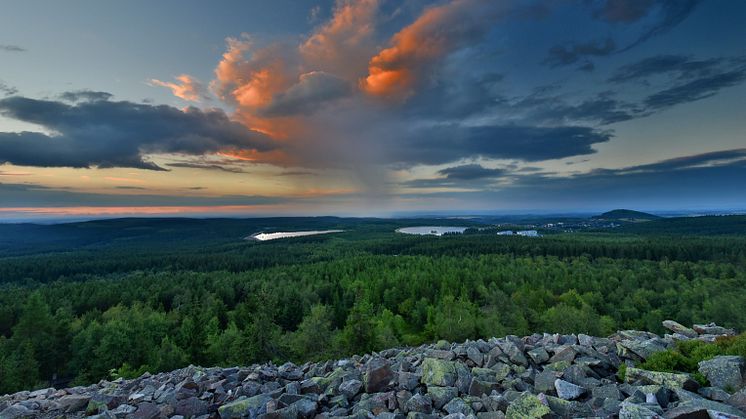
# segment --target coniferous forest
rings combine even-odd
[[[740,330],[746,329],[746,239],[743,234],[743,217],[718,217],[711,219],[666,220],[619,228],[568,232],[548,231],[540,238],[495,235],[495,228],[473,225],[463,234],[438,237],[395,234],[395,228],[411,225],[432,225],[433,220],[311,219],[201,220],[117,220],[57,225],[0,225],[0,393],[50,385],[86,384],[107,378],[170,370],[188,365],[244,365],[261,361],[316,360],[444,339],[451,341],[547,331],[604,335],[623,328],[662,332],[661,320],[674,319],[685,324],[710,321]],[[343,233],[263,242],[242,239],[255,231],[292,229],[339,228]]]

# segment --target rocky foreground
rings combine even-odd
[[[662,337],[644,331],[621,331],[607,338],[579,335],[537,334],[521,338],[515,336],[455,344],[443,342],[414,348],[390,349],[377,353],[335,361],[279,366],[269,364],[230,368],[203,368],[191,366],[180,370],[128,380],[105,381],[86,387],[26,391],[0,397],[0,418],[42,417],[151,418],[258,418],[264,419],[349,417],[426,419],[435,417],[492,419],[497,418],[608,417],[633,418],[746,418],[745,362],[742,357],[724,356],[702,362],[699,369],[713,386],[703,388],[687,374],[652,372],[631,367],[656,352],[672,347],[677,340],[699,339],[710,341],[721,335],[733,335],[734,331],[713,325],[696,325],[691,329],[667,320],[663,325],[673,332]],[[618,381],[617,372],[622,364],[628,365],[624,382]]]

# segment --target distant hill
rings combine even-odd
[[[615,209],[593,217],[594,219],[627,222],[644,222],[661,219],[661,217],[651,214],[634,210],[622,209]]]

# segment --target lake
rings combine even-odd
[[[324,234],[337,233],[345,231],[343,230],[321,230],[319,231],[307,231],[285,232],[263,233],[256,233],[246,238],[252,240],[264,241],[287,238],[300,237]]]
[[[464,232],[468,227],[457,227],[435,226],[419,226],[417,227],[410,227],[400,228],[396,230],[396,232],[405,234],[422,235],[430,235],[441,236],[447,233],[455,233],[460,234]]]

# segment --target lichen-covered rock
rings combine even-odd
[[[239,399],[233,402],[225,404],[218,409],[218,413],[222,419],[236,419],[248,416],[255,417],[266,412],[266,405],[272,398],[266,395],[259,395],[251,397]]]
[[[744,386],[744,372],[746,368],[746,363],[743,357],[737,356],[717,356],[711,359],[702,361],[698,363],[699,372],[703,374],[713,386],[732,392],[736,391]]]
[[[625,378],[625,382],[635,384],[645,385],[650,384],[662,385],[672,388],[681,388],[696,391],[699,386],[697,382],[693,380],[689,374],[679,373],[671,373],[651,371],[635,368],[627,368]]]
[[[453,386],[458,378],[455,363],[433,358],[425,358],[422,364],[422,373],[421,382],[426,385],[431,386],[437,386],[448,387]]]
[[[546,405],[536,396],[527,392],[522,394],[510,404],[506,411],[506,419],[538,419],[549,418],[552,414],[551,409]]]

